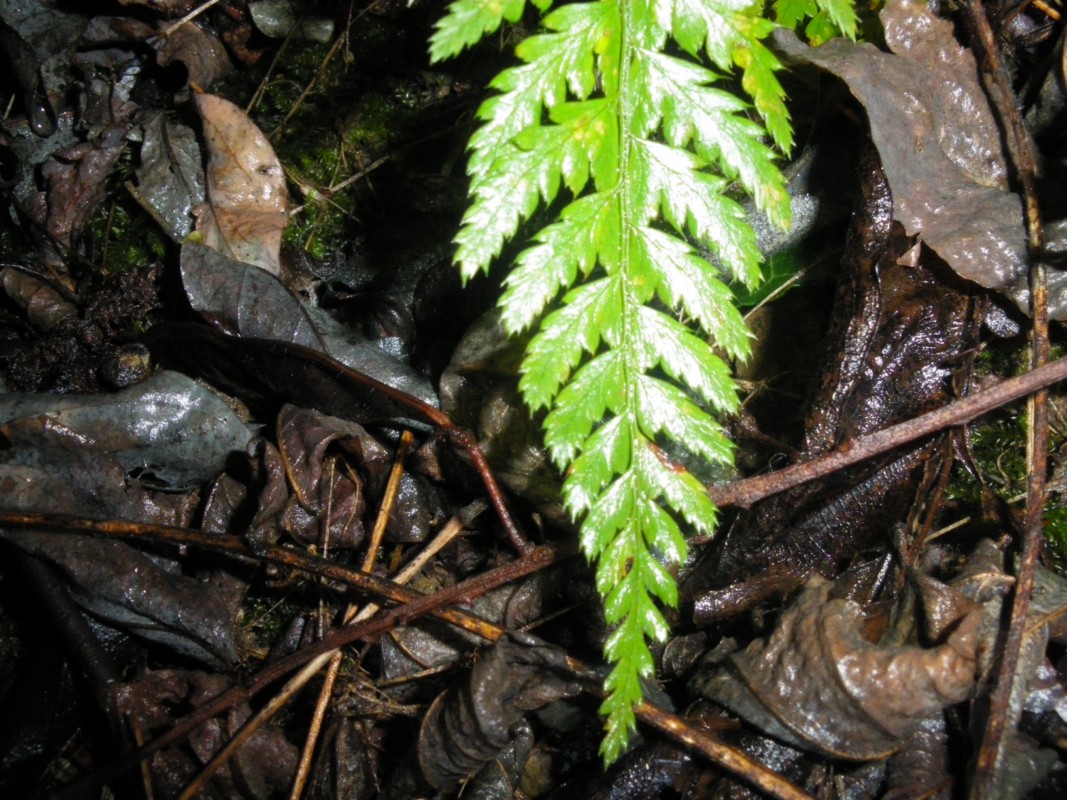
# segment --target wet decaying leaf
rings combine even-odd
[[[279,449],[293,492],[290,503],[283,512],[285,529],[300,539],[332,548],[354,549],[361,543],[364,535],[363,515],[366,505],[364,483],[360,477],[345,468],[345,461],[326,457],[326,451],[330,444],[339,439],[354,439],[369,446],[374,441],[358,424],[285,405],[279,415],[277,424]],[[384,448],[377,444],[378,453],[384,456]]]
[[[29,207],[44,211],[39,220],[58,249],[57,263],[64,263],[72,250],[75,238],[88,221],[89,216],[105,197],[106,178],[126,147],[127,126],[112,125],[93,141],[59,153],[41,168],[48,185],[47,195],[37,195],[38,202]]]
[[[817,49],[803,46],[792,33],[776,32],[776,44],[794,61],[814,64],[842,78],[867,110],[870,128],[893,194],[894,218],[903,224],[907,235],[918,236],[962,277],[1008,295],[1023,312],[1028,310],[1026,239],[1021,198],[1007,188],[1007,166],[1000,145],[1000,131],[978,79],[974,55],[955,41],[952,22],[938,18],[919,0],[900,0],[886,4],[881,16],[891,53],[882,52],[873,45],[834,40]],[[1067,319],[1067,280],[1056,272],[1049,277],[1049,314],[1054,319]]]
[[[14,268],[6,268],[0,271],[0,278],[5,294],[23,307],[28,318],[34,326],[43,331],[51,331],[65,321],[77,317],[78,308],[56,286],[49,282]]]
[[[491,646],[479,657],[467,678],[437,698],[423,720],[418,743],[418,759],[424,778],[439,791],[450,791],[461,780],[473,774],[497,756],[511,740],[514,728],[526,712],[533,711],[557,700],[577,694],[581,687],[564,671],[565,652],[525,636],[516,636]]]
[[[173,669],[147,672],[133,681],[113,689],[113,705],[125,725],[144,740],[165,732],[186,709],[198,707],[230,688],[233,683],[225,676]],[[277,727],[268,727],[257,732],[244,746],[212,779],[207,790],[211,797],[228,798],[267,797],[276,795],[278,787],[288,786],[296,767],[298,750]],[[176,797],[185,785],[232,736],[252,713],[247,704],[242,704],[202,724],[190,736],[186,745],[170,747],[155,754],[149,762],[153,790],[161,797]]]
[[[187,23],[170,32],[168,36],[160,36],[152,40],[157,50],[157,62],[164,67],[176,63],[180,63],[186,67],[188,83],[198,87],[207,88],[231,71],[231,65],[222,42],[212,33],[195,23]],[[164,21],[160,23],[160,29],[169,30],[171,26]]]
[[[943,714],[939,714],[922,722],[903,747],[888,763],[885,800],[904,800],[921,796],[946,799],[950,797],[951,784],[947,776],[951,775],[948,744],[949,736]]]
[[[217,325],[245,337],[276,340],[306,346],[323,353],[388,385],[406,392],[433,406],[437,405],[436,395],[426,378],[355,331],[337,322],[322,310],[302,301],[271,275],[259,268],[233,260],[208,247],[188,242],[182,247],[181,268],[185,289],[193,308]],[[356,414],[321,409],[362,421],[367,419]],[[313,405],[293,400],[302,405]]]
[[[413,416],[412,410],[379,391],[346,378],[328,360],[315,358],[317,351],[275,340],[232,336],[219,333],[200,323],[164,323],[151,329],[142,339],[160,363],[199,376],[270,416],[287,402],[364,423],[406,420]],[[418,419],[417,423],[425,427],[433,422],[428,419]]]
[[[1004,747],[995,755],[998,763],[995,796],[1011,799],[1024,797],[1038,785],[1059,761],[1054,747],[1061,743],[1044,727],[1019,727],[1028,710],[1043,709],[1043,713],[1052,712],[1046,723],[1058,718],[1060,726],[1067,720],[1067,709],[1061,707],[1054,712],[1049,705],[1048,686],[1045,681],[1052,667],[1048,660],[1050,628],[1046,621],[1060,619],[1067,613],[1067,580],[1050,570],[1039,568],[1036,574],[1031,607],[1010,695]],[[1003,564],[1003,555],[990,541],[981,541],[959,576],[953,582],[953,589],[976,600],[985,600],[981,633],[980,664],[987,683],[999,667],[997,641],[1002,621],[1006,579]],[[978,705],[972,724],[976,739],[980,739],[985,725],[986,707]]]
[[[13,69],[13,74],[20,86],[27,116],[35,132],[42,136],[49,136],[54,129],[61,94],[63,89],[62,78],[71,47],[81,34],[87,23],[86,17],[64,11],[51,2],[9,3],[0,5],[0,41]]]
[[[173,240],[181,241],[191,232],[194,220],[192,211],[203,202],[205,193],[201,151],[194,130],[158,112],[143,126],[140,165],[137,171],[136,198],[145,206]]]
[[[978,630],[983,616],[976,610],[963,618],[944,644],[928,649],[913,646],[885,647],[872,644],[861,636],[863,611],[856,602],[831,598],[831,582],[814,577],[784,614],[772,634],[731,657],[725,670],[696,679],[695,688],[702,694],[721,703],[777,739],[832,757],[857,760],[882,759],[899,749],[925,719],[949,705],[968,699],[974,691],[977,663]]]
[[[0,394],[0,420],[8,421],[23,417],[47,416],[79,435],[99,454],[111,456],[126,470],[177,486],[198,484],[215,476],[224,469],[231,453],[243,451],[254,433],[219,397],[180,373],[160,371],[141,383],[113,395],[62,396],[35,394]]]
[[[200,578],[184,574],[182,561],[150,555],[122,542],[102,542],[87,536],[61,537],[50,533],[4,532],[0,537],[56,565],[70,581],[71,590],[79,604],[109,624],[212,665],[231,665],[236,659],[236,633],[242,584],[224,573]],[[92,441],[47,417],[25,417],[0,427],[7,446],[0,453],[0,504],[8,510],[50,511],[107,519],[112,518],[183,525],[191,522],[193,507],[188,496],[151,493],[126,477],[126,471],[105,453],[95,452]]]
[[[381,674],[386,680],[399,681],[417,674],[424,670],[461,663],[464,655],[480,645],[478,637],[434,620],[422,620],[417,623],[399,628],[382,639]],[[512,630],[519,630],[541,618],[560,589],[560,582],[566,579],[558,574],[543,575],[538,574],[511,585],[486,593],[470,603],[470,610],[481,617]],[[455,574],[427,576],[415,582],[414,587],[425,593],[433,593],[458,575],[464,575],[471,568],[483,568],[487,566],[482,555],[480,561],[472,565],[460,565],[454,568]],[[408,699],[417,692],[417,686],[395,689],[399,698]]]
[[[208,156],[206,172],[206,203],[194,211],[197,219],[196,231],[202,235],[204,244],[239,262],[254,265],[275,276],[280,273],[281,236],[288,223],[288,200],[283,169],[266,137],[241,109],[229,101],[213,94],[196,94],[195,102],[203,123],[203,133]]]
[[[289,0],[260,0],[249,3],[249,12],[256,27],[266,35],[279,38],[289,36],[321,42],[328,42],[333,34],[333,21],[326,18],[315,17],[300,10]]]

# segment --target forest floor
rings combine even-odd
[[[1063,176],[1067,161],[1063,26],[1057,14],[996,7],[996,35],[1033,152],[1003,136],[1002,104],[988,102],[969,52],[919,4],[889,2],[883,53],[846,44],[835,56],[780,38],[802,147],[788,173],[804,233],[775,247],[760,293],[737,292],[758,346],[738,372],[746,391],[742,414],[727,423],[738,447],[736,475],[702,475],[723,511],[718,535],[692,544],[670,639],[658,647],[633,749],[607,769],[598,755],[604,616],[538,432],[519,396],[516,370],[525,343],[507,338],[494,311],[499,275],[461,285],[450,257],[466,199],[465,150],[489,82],[538,22],[533,14],[452,62],[430,65],[426,46],[443,1],[213,2],[185,22],[192,0],[0,2],[0,103],[0,247],[0,794],[6,797],[278,797],[361,798],[1062,797],[1067,790],[1067,475],[1061,320],[1067,318]],[[1044,221],[1052,366],[1031,374],[1027,231],[1019,175],[1029,175]],[[796,464],[812,468],[804,484],[787,482]],[[888,428],[901,433],[885,447],[870,437]],[[1034,412],[1024,397],[1053,386]],[[940,411],[939,425],[904,435]],[[914,19],[943,38],[921,40]]]

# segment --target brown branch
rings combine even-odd
[[[960,399],[943,407],[902,423],[856,439],[835,451],[775,472],[722,485],[713,485],[707,488],[712,499],[718,507],[735,506],[747,508],[759,500],[829,474],[948,428],[965,424],[997,408],[1067,379],[1067,358],[1062,358],[1016,377],[1004,380],[992,387]]]
[[[1027,477],[1027,507],[1021,546],[1021,558],[1014,588],[1009,629],[1005,638],[995,685],[990,697],[988,715],[969,794],[972,800],[990,800],[997,796],[1008,745],[1007,726],[1013,691],[1019,679],[1017,671],[1034,584],[1036,568],[1043,542],[1043,510],[1046,497],[1048,430],[1048,390],[1044,388],[1032,395],[1028,402]],[[1011,82],[1000,54],[1000,50],[981,0],[966,0],[962,5],[963,16],[973,40],[972,46],[981,56],[986,92],[1006,133],[1007,148],[1025,205],[1030,269],[1031,369],[1040,370],[1049,360],[1047,273],[1043,258],[1044,236],[1036,186],[1037,166],[1031,141],[1015,102]]]

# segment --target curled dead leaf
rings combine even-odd
[[[526,635],[513,634],[511,638],[498,642],[479,658],[467,679],[438,696],[424,718],[418,741],[418,758],[424,776],[431,785],[441,791],[450,791],[462,780],[493,760],[511,741],[514,729],[521,721],[525,712],[538,709],[554,701],[577,694],[580,689],[579,684],[564,677],[565,652]]]
[[[977,642],[983,613],[976,609],[966,615],[943,645],[927,649],[915,646],[885,647],[870,643],[859,634],[864,620],[861,606],[851,601],[831,598],[832,583],[814,577],[781,619],[773,634],[731,657],[723,669],[696,677],[693,684],[701,694],[729,708],[769,735],[798,747],[837,758],[868,760],[884,758],[901,748],[922,722],[945,707],[970,697],[975,683]]]
[[[156,40],[158,65],[165,67],[176,62],[183,64],[186,68],[189,83],[202,87],[208,87],[231,70],[231,65],[222,42],[213,34],[194,23],[186,23],[167,35]],[[170,25],[160,23],[165,28]]]

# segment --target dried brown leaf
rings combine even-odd
[[[266,137],[242,110],[229,101],[211,94],[197,94],[196,105],[201,116],[208,157],[206,176],[207,202],[196,210],[197,229],[206,245],[240,262],[257,266],[275,276],[279,275],[281,238],[288,221],[288,200],[283,169]]]

